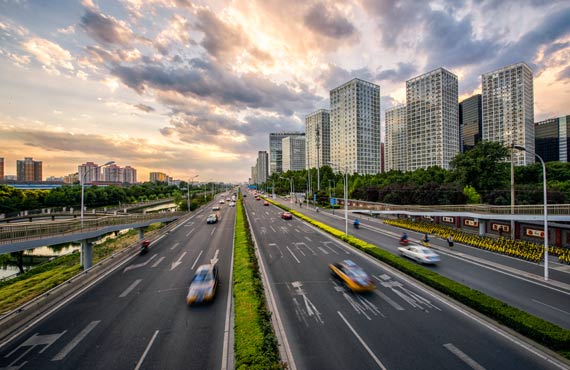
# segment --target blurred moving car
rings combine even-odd
[[[219,211],[220,209],[220,207],[219,206],[216,206],[212,207],[212,210],[215,211]]]
[[[289,212],[285,212],[281,213],[281,218],[284,219],[288,220],[292,219],[292,214]]]
[[[255,200],[261,200],[261,199],[258,195],[257,197],[256,195]]]
[[[230,202],[229,205],[229,207],[235,207],[235,202]]]
[[[345,260],[341,262],[328,265],[331,271],[334,276],[342,280],[347,287],[354,292],[359,293],[371,291],[375,289],[375,285],[367,273],[359,266],[351,260]]]
[[[225,202],[222,198],[219,202],[219,204],[225,204]]]
[[[431,248],[424,247],[417,245],[409,245],[405,247],[397,247],[401,255],[409,258],[423,264],[434,264],[439,263],[440,259],[439,255],[434,252]]]
[[[195,303],[204,303],[213,300],[217,289],[219,279],[218,274],[217,266],[212,264],[205,264],[198,267],[190,285],[186,300],[188,305],[191,305]]]
[[[211,214],[207,217],[206,222],[207,220],[207,224],[210,224],[217,223],[218,219],[217,215],[215,214]]]
[[[268,201],[264,201],[263,204],[265,206],[269,206],[269,202]]]

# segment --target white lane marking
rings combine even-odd
[[[288,246],[286,248],[297,262],[297,263],[301,263],[300,262],[298,259],[291,250]]]
[[[137,279],[124,291],[123,292],[119,297],[119,298],[123,298],[127,296],[142,280],[143,279]]]
[[[188,252],[183,252],[181,256],[179,257],[177,261],[176,261],[171,264],[170,272],[171,271],[177,267],[182,263],[182,259],[186,254]]]
[[[228,288],[226,313],[224,329],[224,337],[223,344],[222,361],[221,370],[229,370],[230,366],[228,362],[229,344],[231,331],[230,330],[231,311],[232,305],[232,301],[233,291],[232,287],[233,265],[234,251],[235,245],[235,241],[232,237],[232,252],[230,265],[230,269],[228,281],[228,285],[229,289]],[[234,231],[235,229],[235,225],[237,221],[237,217],[234,221]]]
[[[338,314],[349,328],[362,345],[380,368],[384,370],[388,370],[387,369],[374,353],[372,351],[370,348],[358,334],[356,331],[345,318],[340,311],[337,311]]]
[[[327,244],[327,242],[326,242],[324,243],[323,243],[330,251],[337,255],[339,255],[339,253],[334,249]]]
[[[351,253],[345,248],[342,247],[344,246],[339,246],[337,243],[333,242],[325,241],[327,242],[321,242],[325,245],[330,248],[329,245],[330,244],[331,244],[341,251],[341,252],[346,254],[348,255]]]
[[[154,334],[146,348],[144,352],[136,366],[134,370],[138,370],[140,369],[143,362],[159,332],[159,330],[156,330]]]
[[[312,241],[309,237],[305,236],[305,239],[309,241],[309,242],[313,242]]]
[[[195,229],[191,229],[186,235],[186,237],[189,237],[190,235]]]
[[[161,235],[160,237],[155,240],[154,240],[153,244],[159,243],[157,242],[159,241],[167,235]],[[171,230],[173,231],[176,229]]]
[[[474,360],[451,343],[449,343],[442,345],[448,350],[455,355],[470,367],[475,370],[485,370],[485,368],[479,364]]]
[[[217,227],[214,227],[211,232],[211,236],[212,236],[216,228]]]
[[[568,315],[570,315],[570,312],[568,312],[564,310],[558,308],[547,304],[537,300],[533,299],[530,299],[535,302],[543,305],[557,311],[564,313]]]
[[[191,268],[191,270],[193,270],[197,263],[199,259],[203,252],[203,250],[201,250],[199,254],[193,264]]]
[[[70,352],[95,328],[100,322],[100,320],[96,321],[93,321],[90,323],[67,344],[57,355],[53,357],[51,361],[58,361],[63,359]]]
[[[301,232],[298,228],[294,228],[294,229],[297,233],[301,233]]]
[[[379,290],[374,290],[374,293],[377,295],[382,299],[389,304],[395,309],[399,311],[401,311],[405,310],[404,308],[387,296],[381,292],[377,291]]]
[[[327,250],[322,247],[319,246],[318,248],[323,254],[327,255],[329,254]]]
[[[3,357],[8,358],[18,351],[20,348],[28,347],[28,349],[24,351],[4,369],[14,369],[16,370],[22,368],[29,361],[24,361],[17,366],[14,365],[19,362],[23,358],[30,352],[36,348],[36,347],[46,345],[37,353],[42,353],[68,331],[64,330],[63,332],[55,334],[41,335],[37,333],[30,337],[26,341],[15,348],[9,353]]]
[[[156,257],[157,257],[157,254],[155,254],[148,259],[148,260],[143,263],[138,264],[130,265],[124,268],[123,273],[130,270],[146,266],[148,263]]]
[[[211,264],[214,265],[219,261],[218,257],[219,253],[219,249],[217,249],[214,256],[210,261]]]
[[[151,267],[152,268],[154,268],[158,266],[158,264],[159,264],[166,258],[163,256],[159,258]]]
[[[169,249],[171,250],[173,250],[181,243],[177,242]]]
[[[273,227],[273,226],[270,225],[271,230],[275,233],[276,233],[276,231]]]

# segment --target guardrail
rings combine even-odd
[[[536,215],[540,215],[544,214],[544,205],[516,205],[513,209],[509,206],[479,205],[402,205],[368,202],[369,201],[354,200],[348,199],[349,207],[356,208],[363,208],[372,210],[389,211],[435,212],[453,212],[464,213],[499,214]],[[549,204],[547,207],[548,215],[570,215],[570,204]],[[338,199],[339,204],[343,204],[343,199]]]
[[[166,216],[171,217],[179,217],[187,213],[185,212],[170,212],[166,213],[156,213],[113,216],[107,216],[94,219],[84,219],[82,227],[81,220],[76,219],[45,223],[17,224],[0,224],[0,245],[44,237],[86,232],[96,230],[104,227],[124,224],[127,225],[157,219],[164,219]]]

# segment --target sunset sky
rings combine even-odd
[[[16,175],[15,160],[30,157],[43,161],[43,178],[76,172],[78,164],[90,161],[102,164],[113,159],[118,165],[138,168],[138,181],[146,181],[150,171],[160,171],[182,181],[199,174],[198,180],[247,181],[259,150],[268,150],[268,133],[293,130],[304,131],[304,116],[315,110],[329,107],[329,90],[357,76],[381,86],[382,121],[386,108],[405,102],[405,80],[442,66],[459,76],[460,100],[481,91],[480,75],[514,62],[525,61],[534,71],[535,121],[570,114],[570,1],[515,0],[467,1],[299,1],[252,0],[218,1],[163,0],[77,1],[49,0],[0,0],[0,157],[5,157],[5,174]]]

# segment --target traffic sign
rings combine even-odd
[[[337,199],[335,198],[330,198],[330,204],[332,205],[336,205],[337,203]]]

